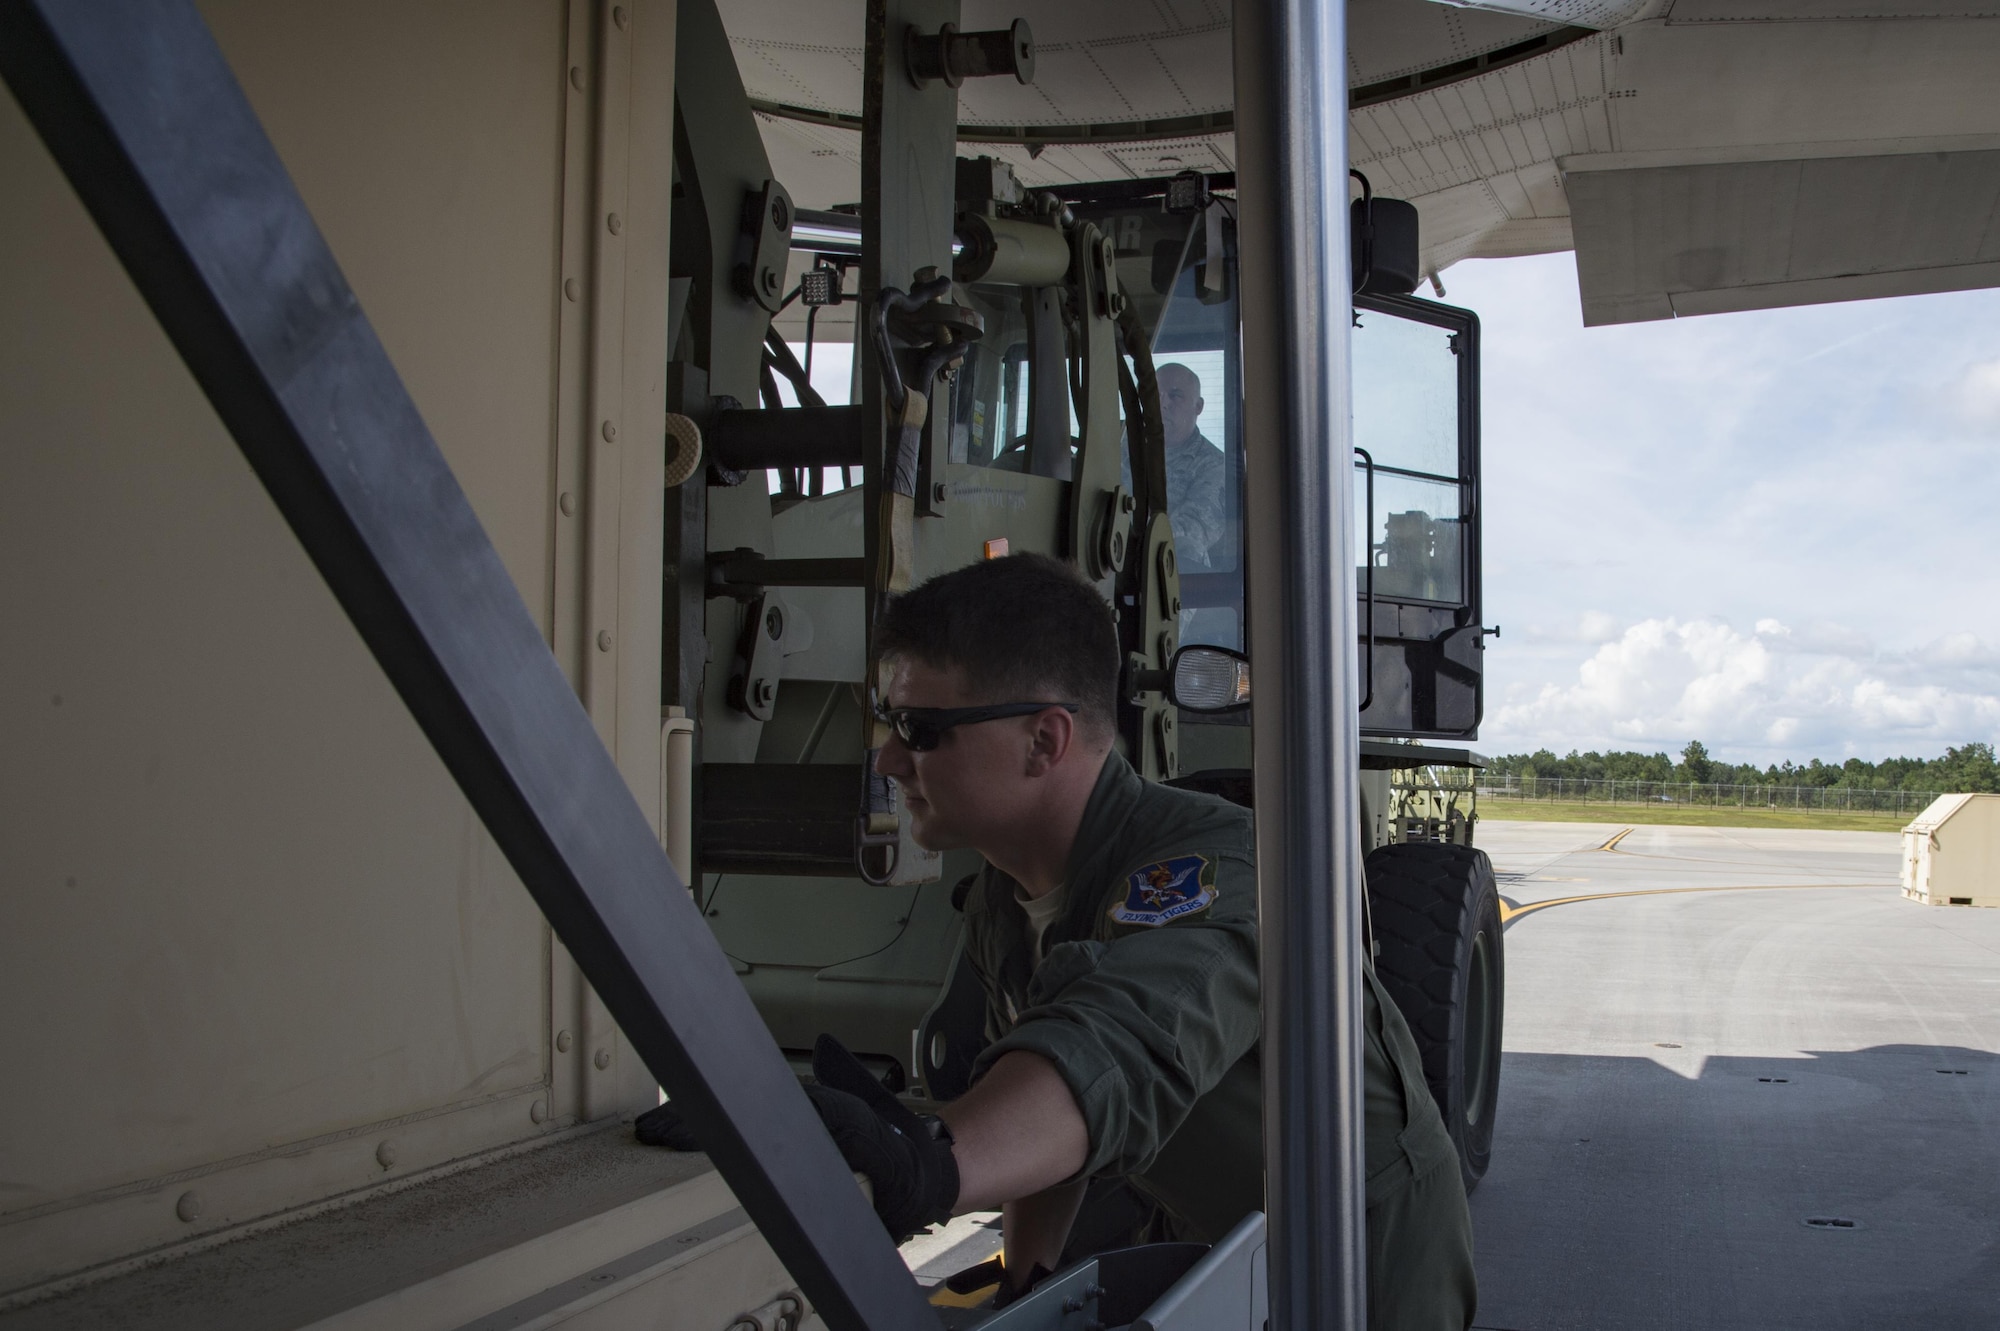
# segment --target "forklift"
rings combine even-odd
[[[1253,805],[1249,705],[1171,697],[1175,679],[1211,677],[1243,655],[1246,593],[1235,179],[1194,175],[1028,191],[1005,162],[979,156],[955,161],[952,281],[926,277],[939,294],[906,345],[891,329],[899,291],[857,317],[859,374],[920,377],[934,359],[908,528],[917,580],[999,552],[1039,551],[1075,562],[1115,606],[1127,660],[1119,747],[1145,776]],[[708,506],[769,505],[767,546],[710,540],[704,628],[711,663],[697,734],[731,736],[730,762],[701,747],[697,841],[703,911],[787,1055],[803,1071],[817,1034],[830,1031],[866,1059],[891,1090],[934,1105],[962,1093],[983,1040],[983,998],[960,958],[954,893],[980,864],[973,852],[932,853],[869,826],[897,827],[893,796],[867,768],[878,683],[867,662],[864,588],[870,485],[886,486],[850,434],[868,407],[826,405],[803,373],[816,312],[840,303],[867,241],[858,210],[797,213],[803,237],[790,265],[803,316],[782,301],[762,339],[760,408],[682,399],[710,446]],[[1415,210],[1370,196],[1355,203],[1355,488],[1362,681],[1360,810],[1377,965],[1419,1037],[1470,1188],[1486,1170],[1497,1090],[1502,968],[1496,891],[1467,816],[1421,817],[1422,783],[1392,783],[1395,774],[1476,768],[1476,754],[1423,741],[1474,739],[1480,704],[1477,316],[1415,298]],[[1156,370],[1171,363],[1211,394],[1225,528],[1190,560],[1176,538]],[[919,338],[953,327],[948,360]],[[720,271],[676,273],[694,286],[728,280]],[[681,383],[700,382],[706,365],[678,363]]]

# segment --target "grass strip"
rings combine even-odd
[[[1918,812],[1914,810],[1898,814],[1654,803],[1578,802],[1486,799],[1478,801],[1478,817],[1498,821],[1578,822],[1626,825],[1662,825],[1876,831],[1897,832]]]

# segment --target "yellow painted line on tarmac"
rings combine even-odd
[[[1808,884],[1765,884],[1636,890],[1571,896],[1517,905],[1503,898],[1500,902],[1500,916],[1503,927],[1518,917],[1552,907],[1589,901],[1652,895],[1742,891],[1870,888],[1885,889],[1896,885],[1888,883],[1812,883]]]
[[[977,1308],[999,1288],[996,1281],[964,1294],[955,1293],[945,1284],[940,1282],[929,1296],[928,1302],[933,1306],[959,1308]],[[1002,1255],[1004,1246],[999,1236],[994,1236],[992,1251],[987,1256],[967,1264],[966,1270]]]
[[[1626,827],[1611,837],[1596,849],[1607,852],[1616,851],[1621,841],[1635,830],[1633,827]]]
[[[933,1306],[959,1308],[977,1308],[998,1290],[998,1282],[963,1295],[953,1292],[941,1283],[927,1301]]]

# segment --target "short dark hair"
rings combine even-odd
[[[933,578],[889,602],[876,633],[881,655],[909,657],[935,669],[959,669],[982,701],[1078,702],[1086,729],[1102,739],[1114,735],[1121,656],[1113,610],[1096,588],[1067,564],[1045,555],[1026,553],[982,561]]]

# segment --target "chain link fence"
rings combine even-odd
[[[1839,787],[1810,787],[1490,775],[1481,773],[1476,785],[1478,800],[1626,804],[1676,804],[1709,807],[1798,810],[1880,814],[1886,817],[1913,816],[1937,797],[1938,791],[1880,790]]]

